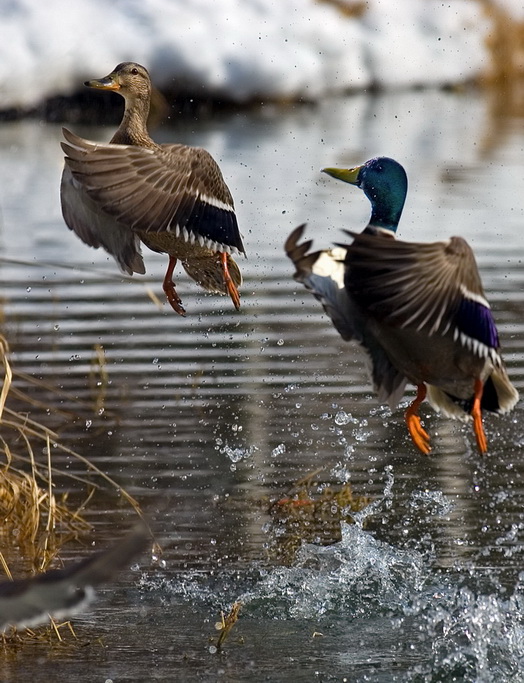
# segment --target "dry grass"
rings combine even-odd
[[[109,380],[105,350],[101,344],[96,344],[94,348],[95,355],[91,362],[90,380],[91,388],[94,398],[94,404],[93,408],[96,415],[102,414],[105,410],[105,402]]]
[[[64,500],[58,501],[53,490],[51,455],[51,438],[55,442],[55,434],[41,425],[7,407],[7,399],[12,387],[13,375],[9,361],[9,351],[6,339],[0,336],[0,357],[4,371],[4,379],[0,399],[0,450],[4,456],[4,461],[0,468],[0,514],[3,520],[0,537],[4,546],[12,546],[21,552],[30,563],[33,570],[42,571],[46,570],[64,541],[87,531],[89,526],[77,511],[69,510]],[[39,441],[45,443],[46,461],[43,467],[37,464],[33,445]],[[5,556],[0,552],[0,561],[6,573],[10,577]],[[24,461],[28,469],[20,467]],[[25,454],[20,456],[20,447]]]
[[[35,476],[18,469],[7,463],[0,472],[0,510],[4,523],[0,537],[3,544],[14,547],[17,553],[21,553],[34,571],[46,571],[60,548],[67,540],[78,537],[88,531],[90,526],[81,516],[79,510],[70,510],[66,503],[65,495],[59,502],[52,491],[52,486],[46,490],[39,485]],[[7,575],[11,578],[7,568],[7,562],[0,552],[0,559]]]
[[[0,466],[0,514],[3,522],[0,532],[0,541],[4,552],[0,552],[0,563],[7,577],[11,578],[9,560],[27,565],[30,572],[39,572],[47,570],[65,543],[73,538],[77,539],[89,531],[90,526],[82,514],[96,490],[109,485],[142,517],[138,502],[107,475],[85,458],[60,442],[58,434],[19,411],[14,410],[8,406],[8,397],[14,394],[18,403],[24,402],[31,407],[35,402],[12,385],[16,375],[10,367],[8,346],[4,337],[0,336],[0,361],[3,367],[4,380],[0,396],[0,453],[4,459]],[[98,413],[103,412],[107,379],[103,349],[98,349],[92,373],[96,387],[94,408]],[[75,487],[83,490],[83,502],[75,507],[70,506],[67,493],[56,495],[54,479],[59,475],[74,480]],[[54,453],[65,455],[80,462],[85,467],[86,478],[56,470],[51,459]],[[45,631],[53,638],[61,639],[57,625],[53,624]],[[34,639],[34,633],[28,630],[23,638]],[[100,482],[93,481],[93,473]]]
[[[317,0],[317,2],[333,5],[339,11],[342,16],[349,17],[359,17],[363,15],[367,8],[367,3],[363,0]]]
[[[335,543],[341,540],[340,522],[355,523],[351,513],[360,511],[370,503],[370,498],[363,496],[355,496],[349,484],[331,486],[317,480],[320,470],[310,474],[295,484],[287,494],[272,504],[269,511],[272,517],[273,524],[269,549],[271,559],[280,564],[291,565],[302,543],[313,543],[323,545]]]
[[[228,614],[221,613],[221,620],[215,624],[215,627],[220,633],[216,643],[216,647],[217,653],[221,651],[224,644],[232,629],[238,620],[239,613],[242,606],[242,602],[235,602],[232,606]]]
[[[491,55],[491,61],[484,77],[485,82],[503,87],[507,87],[524,77],[524,22],[518,22],[503,7],[491,0],[479,0],[491,25],[491,30],[487,41],[487,45]]]
[[[12,629],[4,633],[0,634],[0,643],[3,647],[3,656],[7,657],[16,653],[18,649],[24,647],[29,643],[37,644],[45,647],[46,653],[53,650],[56,646],[60,645],[60,653],[64,646],[72,645],[77,648],[78,644],[76,633],[70,621],[58,623],[51,619],[49,627],[44,627],[36,629],[28,628],[22,630]],[[66,636],[71,636],[73,640],[64,638],[63,631]]]

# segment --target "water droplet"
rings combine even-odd
[[[354,434],[354,437],[357,441],[364,442],[366,441],[369,435],[370,434],[362,430],[356,430]]]
[[[245,451],[239,447],[234,449],[228,446],[223,449],[223,453],[234,463],[239,462],[245,455]]]
[[[351,414],[349,414],[342,410],[341,410],[336,413],[334,420],[337,425],[342,426],[348,424],[353,419]]]
[[[284,341],[283,339],[279,339],[277,342],[278,347],[279,346],[283,346],[284,345]]]
[[[277,457],[285,453],[286,451],[286,447],[284,443],[280,444],[272,450],[271,455],[273,457]]]

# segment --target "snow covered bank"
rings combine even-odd
[[[326,93],[374,86],[389,87],[448,84],[468,81],[485,73],[490,59],[487,42],[492,20],[477,0],[454,0],[444,3],[434,0],[338,0],[350,10],[344,14],[333,2],[312,0],[100,0],[13,0],[0,4],[0,109],[31,107],[54,95],[67,95],[78,89],[85,78],[106,75],[119,61],[135,60],[149,67],[156,85],[167,90],[181,89],[196,96],[217,96],[234,101],[301,98],[316,99]],[[522,20],[522,0],[497,0],[516,18]]]

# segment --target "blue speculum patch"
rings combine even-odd
[[[458,329],[467,336],[477,340],[483,344],[491,348],[499,348],[499,339],[497,329],[490,309],[478,302],[467,298],[463,298],[460,303],[457,316],[458,322]]]

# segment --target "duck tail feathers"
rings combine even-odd
[[[497,398],[497,407],[493,412],[504,413],[510,412],[519,400],[519,393],[512,384],[507,374],[506,367],[502,366],[500,367],[496,367],[489,378],[492,381]],[[491,410],[491,408],[487,408],[486,409]]]
[[[192,258],[190,262],[186,261],[181,261],[182,265],[189,276],[199,284],[204,289],[209,292],[221,294],[228,294],[224,280],[224,276],[221,264],[216,256],[211,257],[197,258]],[[242,276],[239,268],[237,264],[231,256],[227,253],[227,259],[228,269],[234,283],[238,288],[242,283]]]
[[[481,404],[482,410],[502,414],[511,411],[519,399],[519,394],[509,379],[505,367],[501,365],[494,368],[491,374],[485,381]],[[447,417],[456,418],[465,421],[469,419],[473,404],[473,395],[467,399],[458,398],[433,385],[428,385],[427,399],[434,409]]]
[[[458,419],[464,422],[470,421],[471,417],[465,401],[460,400],[450,395],[440,388],[433,385],[427,385],[427,393],[426,398],[435,411],[449,418]]]

